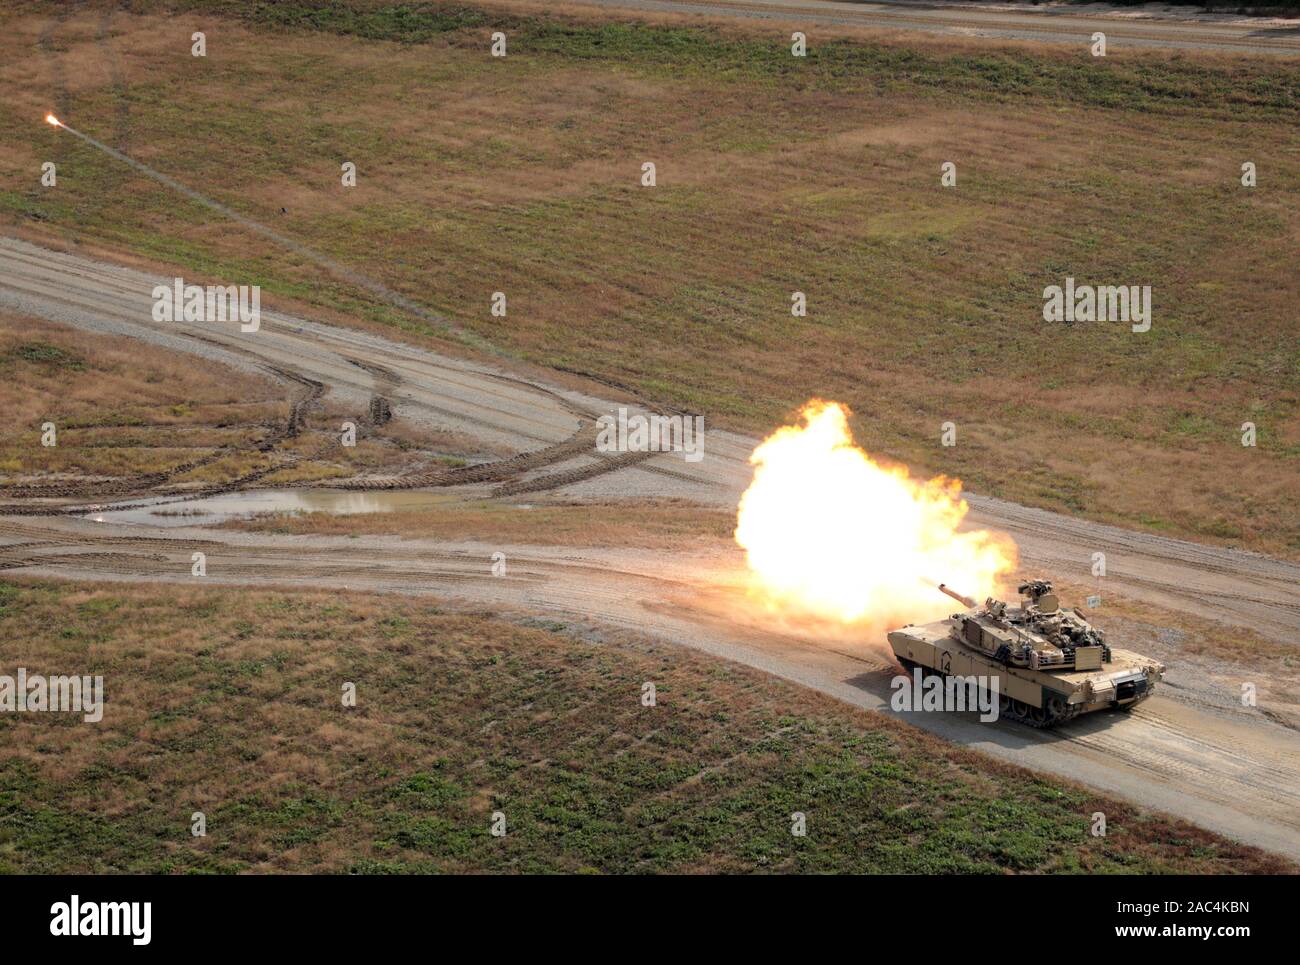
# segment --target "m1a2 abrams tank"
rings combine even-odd
[[[997,677],[999,690],[999,714],[1044,729],[1086,713],[1107,708],[1129,709],[1149,696],[1163,676],[1164,666],[1153,659],[1107,646],[1103,634],[1077,612],[1061,608],[1049,581],[1034,579],[1019,585],[1019,607],[989,597],[982,606],[942,585],[937,588],[969,608],[940,622],[907,626],[889,633],[888,641],[904,668],[948,675]]]

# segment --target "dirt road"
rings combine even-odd
[[[665,556],[662,552],[560,548],[478,542],[449,543],[374,537],[274,537],[205,529],[159,529],[104,525],[81,519],[0,519],[0,565],[37,575],[93,580],[188,582],[193,551],[206,553],[207,580],[215,583],[349,588],[421,594],[589,627],[596,637],[612,628],[652,635],[758,668],[864,708],[887,711],[893,671],[878,648],[863,642],[831,642],[746,622],[739,554]],[[1009,761],[1074,779],[1254,844],[1300,859],[1300,734],[1262,719],[1156,696],[1129,715],[1095,714],[1058,731],[1042,733],[1006,721],[982,725],[974,715],[913,714],[909,720],[950,739]],[[504,553],[505,574],[491,575],[495,553]]]
[[[638,461],[597,454],[590,438],[595,419],[618,408],[606,400],[525,380],[490,366],[420,351],[376,336],[264,311],[259,332],[244,334],[234,325],[151,321],[152,287],[173,281],[0,238],[0,305],[90,330],[123,335],[255,371],[284,372],[327,386],[331,397],[363,411],[372,395],[385,394],[402,417],[482,441],[486,454],[503,450],[530,455],[511,464],[506,481],[483,472],[462,474],[466,485],[482,483],[476,494],[497,492],[508,481],[507,494],[552,492],[573,499],[672,497],[733,509],[750,478],[748,459],[757,439],[711,430],[698,463],[670,453]],[[1007,532],[1017,540],[1024,561],[1060,575],[1090,582],[1093,552],[1106,553],[1107,586],[1128,596],[1251,628],[1282,642],[1294,642],[1300,629],[1300,566],[1260,555],[1133,532],[968,493],[972,525]]]
[[[597,635],[615,629],[649,634],[757,667],[866,708],[886,706],[891,671],[876,641],[843,641],[766,626],[745,603],[742,560],[736,547],[711,543],[681,553],[404,540],[388,537],[271,536],[212,529],[118,525],[77,517],[0,517],[0,570],[91,580],[189,581],[192,552],[205,552],[209,580],[220,583],[302,585],[417,593],[563,620]],[[260,332],[244,334],[234,325],[153,322],[150,312],[152,287],[172,281],[0,239],[0,306],[96,331],[111,332],[221,360],[244,369],[281,371],[321,383],[336,402],[362,408],[375,393],[385,393],[397,415],[483,441],[484,461],[451,489],[468,497],[533,493],[603,501],[671,496],[731,508],[748,480],[747,459],[755,440],[711,430],[699,463],[671,453],[633,459],[593,452],[590,421],[616,406],[593,396],[524,379],[488,365],[446,357],[372,336],[264,311]],[[1300,859],[1300,733],[1257,712],[1199,699],[1186,665],[1170,659],[1170,686],[1131,715],[1099,714],[1046,734],[958,715],[913,714],[913,723],[995,756],[1086,783],[1260,846]],[[1107,554],[1106,594],[1184,609],[1292,645],[1300,628],[1300,607],[1290,598],[1300,586],[1300,566],[1264,557],[1136,533],[972,496],[975,524],[1005,530],[1017,538],[1025,566],[1087,582],[1093,551]],[[492,556],[505,553],[506,574],[492,576]]]
[[[938,2],[843,2],[839,0],[575,0],[576,4],[626,11],[693,14],[714,18],[771,19],[807,27],[864,27],[918,31],[942,35],[1020,40],[1087,46],[1094,32],[1104,32],[1110,48],[1139,47],[1218,50],[1290,56],[1300,55],[1300,33],[1295,24],[1241,17],[1199,16],[1189,11],[1153,13],[1109,8],[1097,4],[1086,7],[1055,5],[1036,7],[991,4],[976,6]]]

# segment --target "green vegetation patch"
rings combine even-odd
[[[390,597],[131,587],[105,589],[39,582],[0,585],[0,666],[104,675],[105,719],[94,726],[53,714],[0,714],[0,869],[15,873],[300,871],[351,873],[470,872],[1203,872],[1286,870],[1284,862],[1191,827],[962,750],[895,721],[837,703],[771,677],[682,649],[572,636],[564,626],[533,628]],[[1090,814],[1107,813],[1107,837],[1089,834]],[[656,682],[656,706],[641,705],[642,683]],[[204,814],[206,836],[190,835],[195,811]],[[355,707],[341,700],[345,684],[355,685]],[[797,814],[805,816],[806,835],[791,834]]]

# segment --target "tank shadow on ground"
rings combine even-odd
[[[1131,718],[1131,713],[1115,710],[1102,710],[1084,715],[1053,728],[1040,730],[1007,718],[983,722],[978,711],[897,711],[890,702],[894,692],[891,682],[898,672],[890,669],[862,673],[844,680],[845,684],[878,697],[883,701],[878,711],[963,745],[988,742],[1009,750],[1016,750],[1031,746],[1056,743],[1101,733]]]

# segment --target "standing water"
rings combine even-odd
[[[215,525],[236,519],[246,519],[269,514],[323,512],[338,515],[364,514],[431,508],[448,501],[448,496],[418,491],[387,491],[359,492],[319,489],[289,489],[238,492],[195,498],[160,497],[105,505],[86,512],[84,518],[104,522],[170,527]]]

